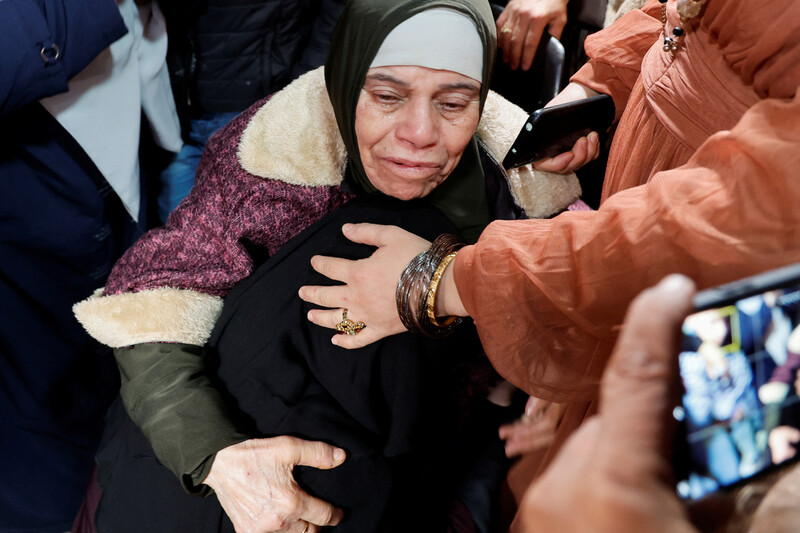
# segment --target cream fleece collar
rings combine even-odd
[[[306,186],[336,186],[343,180],[347,155],[325,87],[323,66],[302,76],[274,96],[256,112],[242,135],[238,150],[238,157],[243,168],[255,176],[280,180],[290,184]],[[508,171],[508,182],[515,201],[532,218],[546,217],[560,211],[579,197],[582,191],[574,174],[564,175],[542,172],[527,166]],[[478,136],[494,160],[501,161],[513,142],[528,116],[527,112],[490,90],[478,128]]]

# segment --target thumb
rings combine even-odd
[[[603,378],[600,410],[606,439],[616,441],[615,452],[620,454],[619,460],[623,461],[642,452],[659,452],[664,444],[666,425],[672,404],[677,371],[677,336],[681,322],[691,308],[694,285],[690,279],[680,275],[669,275],[654,287],[646,290],[637,297],[629,308],[623,329]]]
[[[307,441],[296,439],[296,449],[293,451],[297,454],[295,463],[299,465],[307,466],[325,470],[334,468],[342,464],[346,457],[345,451],[340,448],[318,441]]]

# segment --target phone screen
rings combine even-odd
[[[683,324],[679,362],[682,385],[681,403],[672,413],[679,422],[676,451],[677,493],[684,499],[698,499],[722,488],[731,487],[777,465],[796,459],[800,448],[800,377],[800,281],[794,279],[780,286],[749,293],[740,287],[753,287],[753,283],[743,283],[735,292],[746,293],[731,300],[729,290],[726,297],[688,316]]]

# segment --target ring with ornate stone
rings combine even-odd
[[[511,28],[507,26],[503,26],[501,29],[501,33],[511,33],[513,32],[512,28]]]
[[[335,326],[336,331],[349,335],[356,335],[366,327],[365,323],[358,321],[353,321],[348,318],[347,315],[348,310],[345,308],[343,312],[342,320]]]

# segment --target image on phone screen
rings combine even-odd
[[[777,465],[797,459],[800,442],[800,379],[800,283],[795,279],[791,284],[739,298],[689,315],[683,323],[679,364],[683,390],[680,404],[672,413],[679,422],[678,441],[677,491],[680,497],[695,500],[723,488],[731,487]]]

